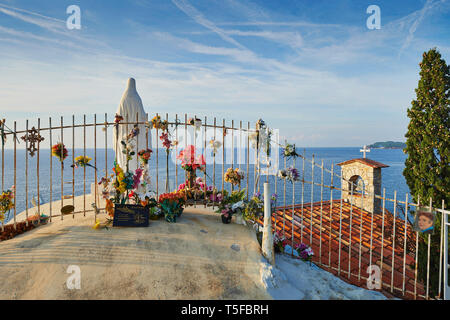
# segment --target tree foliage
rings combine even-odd
[[[420,64],[420,78],[416,92],[416,99],[412,101],[412,106],[407,110],[407,114],[410,119],[406,135],[407,141],[404,151],[407,155],[403,173],[415,203],[420,200],[420,204],[428,206],[431,198],[433,207],[441,208],[443,200],[448,209],[450,202],[450,73],[450,68],[442,58],[440,53],[434,48],[423,54],[423,59]],[[421,234],[418,251],[418,265],[419,277],[426,285],[427,273],[430,276],[430,296],[437,295],[439,267],[440,221],[442,215],[438,214],[436,218],[435,231],[431,236]],[[430,243],[430,270],[427,272],[428,243]]]

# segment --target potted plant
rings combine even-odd
[[[224,195],[222,200],[219,204],[218,208],[216,212],[221,214],[221,219],[224,224],[228,224],[231,222],[233,215],[238,215],[242,217],[246,204],[244,199],[246,195],[246,189],[243,189],[239,191],[234,191],[229,195],[224,189]]]
[[[163,214],[164,214],[166,221],[171,222],[176,222],[177,218],[181,216],[184,208],[183,208],[185,201],[184,195],[180,192],[176,191],[174,192],[161,194],[159,197],[159,205]]]

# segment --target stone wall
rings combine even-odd
[[[381,172],[381,168],[374,168],[359,162],[353,162],[353,163],[342,165],[341,168],[342,179],[341,183],[343,191],[342,192],[342,199],[350,203],[352,196],[349,182],[352,177],[360,176],[364,183],[364,198],[354,190],[353,195],[353,204],[370,212],[379,213],[381,212],[381,199],[376,199],[374,195],[381,195],[381,183],[382,177]]]

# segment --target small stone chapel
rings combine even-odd
[[[353,196],[353,204],[367,211],[380,214],[382,210],[381,205],[381,199],[375,197],[375,195],[381,196],[382,184],[382,176],[381,169],[389,167],[388,165],[366,158],[365,153],[368,151],[365,145],[363,151],[364,153],[364,157],[349,160],[338,164],[341,168],[341,183],[342,189],[341,194],[343,201],[350,202]],[[352,190],[352,183],[353,185],[353,193]]]

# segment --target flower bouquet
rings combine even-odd
[[[209,143],[212,149],[213,149],[213,153],[214,155],[217,154],[217,153],[219,149],[222,145],[222,142],[218,141],[214,139],[211,139]]]
[[[151,207],[149,211],[149,219],[152,220],[159,220],[160,218],[163,214],[161,208],[157,207]]]
[[[299,244],[296,244],[294,248],[298,254],[300,259],[306,262],[308,261],[310,262],[311,261],[314,254],[312,248],[307,245],[303,243]]]
[[[196,170],[198,169],[205,172],[206,164],[205,159],[203,155],[196,156],[196,149],[194,145],[189,145],[183,150],[181,150],[177,157],[178,160],[181,160],[181,166],[187,173],[188,179],[188,183],[187,185],[189,189],[195,186]]]
[[[201,177],[197,177],[189,188],[189,180],[186,180],[186,182],[179,185],[177,190],[185,195],[186,200],[205,200],[205,199],[213,201],[213,195],[218,193],[217,189],[213,188],[213,186],[207,186],[203,179]]]
[[[285,237],[281,232],[278,231],[274,233],[273,237],[274,247],[274,251],[277,253],[282,253],[284,252],[284,248],[287,243],[287,241]]]
[[[164,120],[162,121],[160,116],[158,115],[154,117],[151,122],[152,122],[152,124],[153,128],[162,130],[163,131],[167,131],[168,127],[168,123],[167,120]]]
[[[52,156],[54,156],[58,158],[61,163],[63,169],[64,167],[64,161],[68,155],[68,152],[63,143],[58,143],[52,146]]]
[[[292,183],[299,181],[299,173],[297,169],[293,167],[289,167],[289,168],[281,170],[278,173],[278,177],[281,179],[290,181]]]
[[[149,210],[149,218],[152,220],[158,220],[160,216],[161,212],[160,208],[157,207],[158,203],[154,198],[151,198],[147,196],[146,195],[145,200],[140,200],[140,205],[141,205]]]
[[[171,222],[176,222],[177,217],[180,217],[183,211],[183,208],[185,201],[184,195],[180,192],[176,192],[160,194],[159,199],[159,203],[161,210],[165,217],[166,221]]]
[[[283,152],[283,156],[288,159],[292,158],[296,159],[294,158],[301,156],[296,152],[296,148],[295,145],[289,144],[287,143],[285,147],[284,145]]]
[[[241,182],[244,178],[244,173],[237,168],[236,169],[230,168],[228,168],[224,176],[225,182],[231,183],[232,185],[236,185],[240,186]]]
[[[151,183],[148,168],[145,164],[150,157],[152,151],[150,149],[142,150],[137,154],[141,160],[140,166],[134,171],[129,170],[129,162],[134,154],[134,139],[137,133],[136,128],[133,128],[127,136],[121,141],[125,148],[123,151],[127,158],[126,169],[120,167],[116,161],[114,162],[113,173],[108,177],[103,177],[98,184],[103,186],[102,193],[102,197],[106,202],[105,211],[114,219],[115,205],[127,205],[132,209],[137,206],[145,208],[149,210],[150,216],[157,204],[157,200],[153,198],[153,193],[148,189]]]
[[[76,162],[72,165],[70,166],[73,168],[83,167],[87,167],[88,166],[94,168],[96,171],[96,167],[92,165],[89,162],[93,159],[87,156],[81,155],[83,156],[79,156],[74,159],[75,161]]]
[[[221,214],[221,219],[224,224],[229,224],[231,221],[233,215],[242,215],[245,209],[246,205],[245,199],[246,195],[246,189],[239,191],[233,191],[230,196],[224,189],[224,196],[222,200],[219,204],[218,208],[216,212]]]
[[[244,219],[248,221],[252,221],[256,222],[264,213],[264,202],[260,192],[258,192],[254,194],[254,195],[248,202],[243,215]]]
[[[13,186],[12,185],[11,189],[2,192],[0,196],[0,220],[3,224],[3,222],[5,218],[5,213],[9,211],[14,208],[14,199],[15,187]]]

